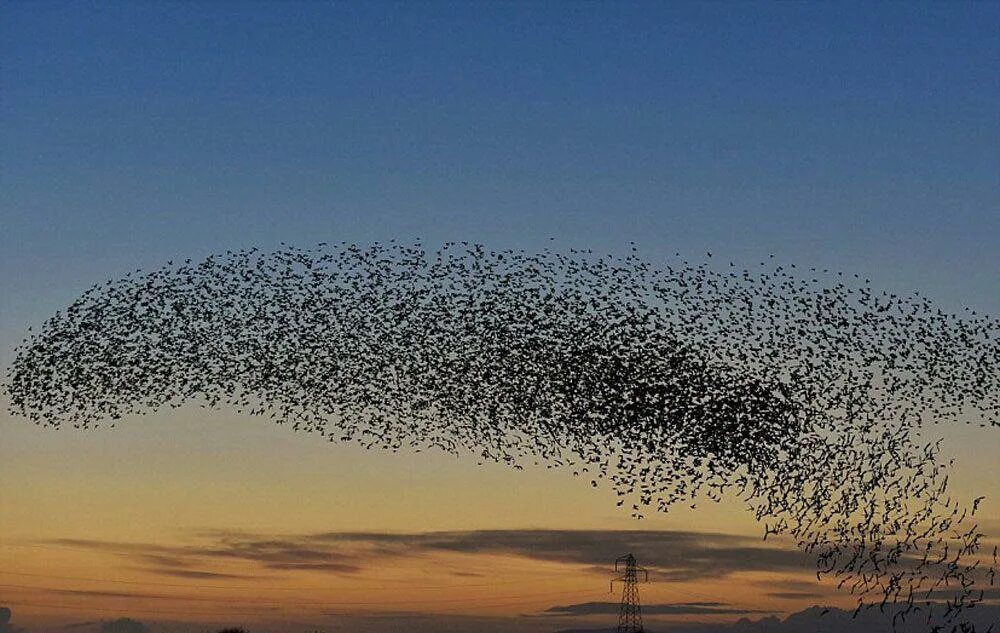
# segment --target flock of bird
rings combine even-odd
[[[980,498],[968,505],[949,496],[948,466],[939,442],[925,438],[928,426],[948,421],[1000,427],[1000,321],[988,316],[947,314],[921,295],[901,296],[873,289],[869,281],[842,273],[763,262],[752,270],[677,261],[655,267],[633,251],[627,256],[598,255],[587,250],[499,251],[464,242],[429,250],[420,244],[388,243],[363,246],[348,243],[262,252],[254,248],[166,266],[95,286],[29,336],[18,349],[5,381],[13,411],[42,425],[87,428],[194,401],[264,416],[334,441],[356,441],[369,448],[468,452],[517,467],[533,461],[609,483],[634,514],[731,494],[743,500],[770,534],[788,535],[817,559],[817,573],[857,595],[858,610],[892,606],[896,619],[926,618],[929,631],[974,632],[962,613],[983,600],[984,589],[994,584],[998,551],[988,552],[974,520]]]

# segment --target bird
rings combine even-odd
[[[929,426],[974,422],[990,429],[1000,427],[1000,321],[979,311],[946,312],[924,296],[875,291],[868,278],[778,260],[750,271],[729,258],[698,263],[677,253],[667,263],[644,260],[633,243],[625,257],[583,249],[498,249],[464,239],[427,247],[422,240],[381,243],[321,242],[314,246],[232,250],[98,283],[28,334],[15,351],[3,383],[11,412],[41,426],[87,429],[124,424],[142,414],[194,404],[264,417],[325,441],[352,442],[372,451],[445,451],[520,468],[533,463],[592,474],[591,486],[608,485],[631,517],[735,495],[771,535],[788,537],[814,558],[817,574],[858,597],[860,609],[901,603],[908,617],[920,592],[950,590],[949,607],[925,607],[939,619],[954,619],[977,600],[977,578],[992,576],[998,562],[981,555],[983,534],[967,526],[982,498],[967,508],[949,495],[951,462],[924,433]]]

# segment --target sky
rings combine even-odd
[[[502,248],[581,247],[621,253],[633,240],[652,262],[677,252],[696,259],[710,250],[742,264],[766,257],[864,274],[878,287],[929,295],[945,309],[1000,312],[1000,3],[677,3],[23,2],[0,3],[0,365],[6,366],[24,334],[94,283],[176,259],[253,246],[264,249],[342,240],[471,240]],[[0,412],[0,603],[13,609],[12,625],[30,631],[73,625],[96,630],[106,620],[125,616],[181,631],[236,621],[253,627],[391,630],[402,618],[417,630],[555,630],[613,625],[607,589],[613,557],[633,547],[656,574],[641,591],[660,628],[683,621],[730,621],[849,601],[809,573],[810,563],[782,543],[760,542],[761,527],[733,500],[635,521],[615,507],[613,492],[546,468],[517,471],[442,454],[383,454],[314,442],[285,428],[225,411],[186,409],[137,419],[114,431],[43,430]],[[957,495],[987,494],[982,515],[1000,530],[998,436],[970,428],[949,434]]]

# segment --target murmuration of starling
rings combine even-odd
[[[394,451],[436,448],[520,467],[530,462],[565,469],[611,486],[635,517],[682,502],[739,498],[763,525],[764,536],[781,535],[815,556],[817,574],[857,597],[857,609],[888,609],[894,625],[926,620],[928,631],[974,632],[964,615],[994,582],[998,550],[988,552],[974,519],[980,500],[964,504],[949,495],[950,462],[928,429],[940,423],[974,423],[988,429],[1000,426],[1000,321],[987,315],[947,313],[923,296],[890,294],[853,275],[764,263],[749,269],[674,261],[655,266],[635,253],[616,257],[583,250],[495,250],[473,243],[446,243],[436,250],[394,242],[361,246],[349,243],[263,252],[255,248],[179,263],[94,286],[19,345],[5,381],[12,412],[44,426],[90,428],[191,402],[264,416],[327,439]]]

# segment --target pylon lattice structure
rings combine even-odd
[[[615,569],[616,577],[612,579],[612,586],[615,581],[622,582],[623,586],[617,633],[644,633],[638,586],[640,573],[643,577],[643,582],[648,581],[648,570],[642,567],[637,566],[636,558],[630,553],[615,560]]]

